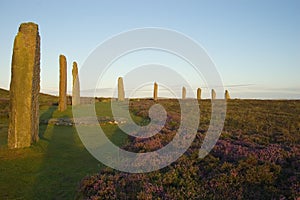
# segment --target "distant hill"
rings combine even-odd
[[[52,102],[53,103],[58,101],[58,97],[57,96],[41,93],[40,94],[40,99],[39,99],[41,104]],[[0,100],[8,100],[9,96],[9,91],[5,89],[0,88]]]
[[[0,116],[7,116],[7,115],[9,111],[9,91],[4,89],[0,88]],[[40,106],[48,105],[52,105],[57,103],[58,101],[58,97],[56,96],[51,95],[42,93],[40,93],[39,102],[40,102]]]
[[[40,93],[39,99],[40,105],[52,105],[58,103],[58,96],[49,95],[49,94]]]
[[[9,91],[4,89],[0,88],[0,99],[5,98],[9,98]]]
[[[0,87],[0,117],[4,116],[8,116],[9,108],[9,91],[4,89],[1,89]]]

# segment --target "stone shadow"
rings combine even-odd
[[[57,110],[57,106],[51,105],[53,106],[51,106],[45,111],[40,115],[39,120],[39,125],[40,123],[39,130],[39,138],[43,140],[49,140],[44,137],[44,136],[46,129],[47,131],[48,124],[48,120],[52,118],[54,111]]]
[[[104,166],[91,156],[82,143],[78,135],[74,126],[57,125],[49,124],[43,133],[41,129],[41,137],[45,138],[48,144],[45,150],[42,164],[40,167],[39,172],[34,185],[32,187],[32,199],[73,199],[76,194],[76,190],[81,179],[87,175],[96,173]],[[46,115],[56,110],[56,107],[49,109],[45,115]],[[70,116],[64,116],[61,118],[67,118]]]

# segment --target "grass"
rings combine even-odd
[[[46,125],[40,124],[40,141],[28,148],[12,150],[7,150],[7,139],[8,121],[7,117],[1,117],[0,128],[0,199],[74,199],[78,185],[81,179],[86,176],[97,172],[104,166],[90,155],[83,145],[76,131],[75,127],[71,126],[64,126]],[[55,102],[57,98],[47,95],[41,95],[40,104],[40,119],[58,118],[65,117],[72,117],[72,111],[70,105],[66,111],[62,112],[57,111],[57,106],[53,106],[51,102]],[[127,141],[125,137],[119,137],[121,130],[115,125],[108,124],[103,127],[108,136],[115,144],[120,145]],[[103,115],[112,116],[108,108],[107,103],[97,103],[97,107]]]
[[[74,195],[74,187],[75,189],[79,180],[84,176],[100,169],[101,165],[93,158],[89,154],[82,145],[73,127],[64,127],[50,126],[45,128],[45,132],[42,139],[36,144],[29,148],[13,150],[2,149],[0,154],[1,162],[0,166],[1,174],[0,181],[1,199],[53,199],[54,197],[57,199],[71,199]]]

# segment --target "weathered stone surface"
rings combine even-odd
[[[211,99],[216,99],[216,93],[214,89],[212,89],[211,94]]]
[[[21,148],[30,146],[34,142],[38,141],[39,137],[39,102],[38,102],[40,87],[40,38],[38,29],[38,25],[31,22],[21,24],[17,36],[15,37],[13,50],[11,74],[10,93],[10,114],[8,134],[8,148]]]
[[[154,86],[153,99],[156,101],[158,98],[158,85],[155,81]]]
[[[186,99],[186,88],[184,87],[182,87],[182,99]]]
[[[118,101],[124,101],[125,97],[125,93],[124,88],[123,79],[124,78],[120,77],[118,79]]]
[[[67,106],[67,64],[66,57],[64,55],[60,55],[59,58],[60,71],[59,94],[59,103],[58,110],[61,111],[62,111],[66,110]]]
[[[201,88],[198,88],[197,91],[197,100],[200,100],[201,98]]]
[[[72,105],[79,105],[80,103],[80,86],[78,72],[78,67],[76,62],[73,62],[72,74],[73,78],[72,95]]]
[[[225,90],[225,98],[226,100],[230,99],[230,96],[228,90]]]

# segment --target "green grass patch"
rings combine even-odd
[[[74,199],[78,185],[81,179],[86,176],[97,172],[104,167],[101,163],[91,156],[82,143],[76,131],[76,127],[70,126],[40,125],[40,141],[28,148],[12,150],[7,150],[7,141],[8,119],[4,117],[0,124],[0,192],[0,199]],[[57,106],[48,106],[43,104],[40,110],[40,119],[43,120],[51,118],[72,117],[72,109],[70,105],[65,112],[57,112]],[[107,135],[116,145],[123,145],[126,141],[126,135],[115,125],[108,124],[101,127]],[[99,103],[95,106],[103,113],[109,115],[109,109],[106,103]]]

